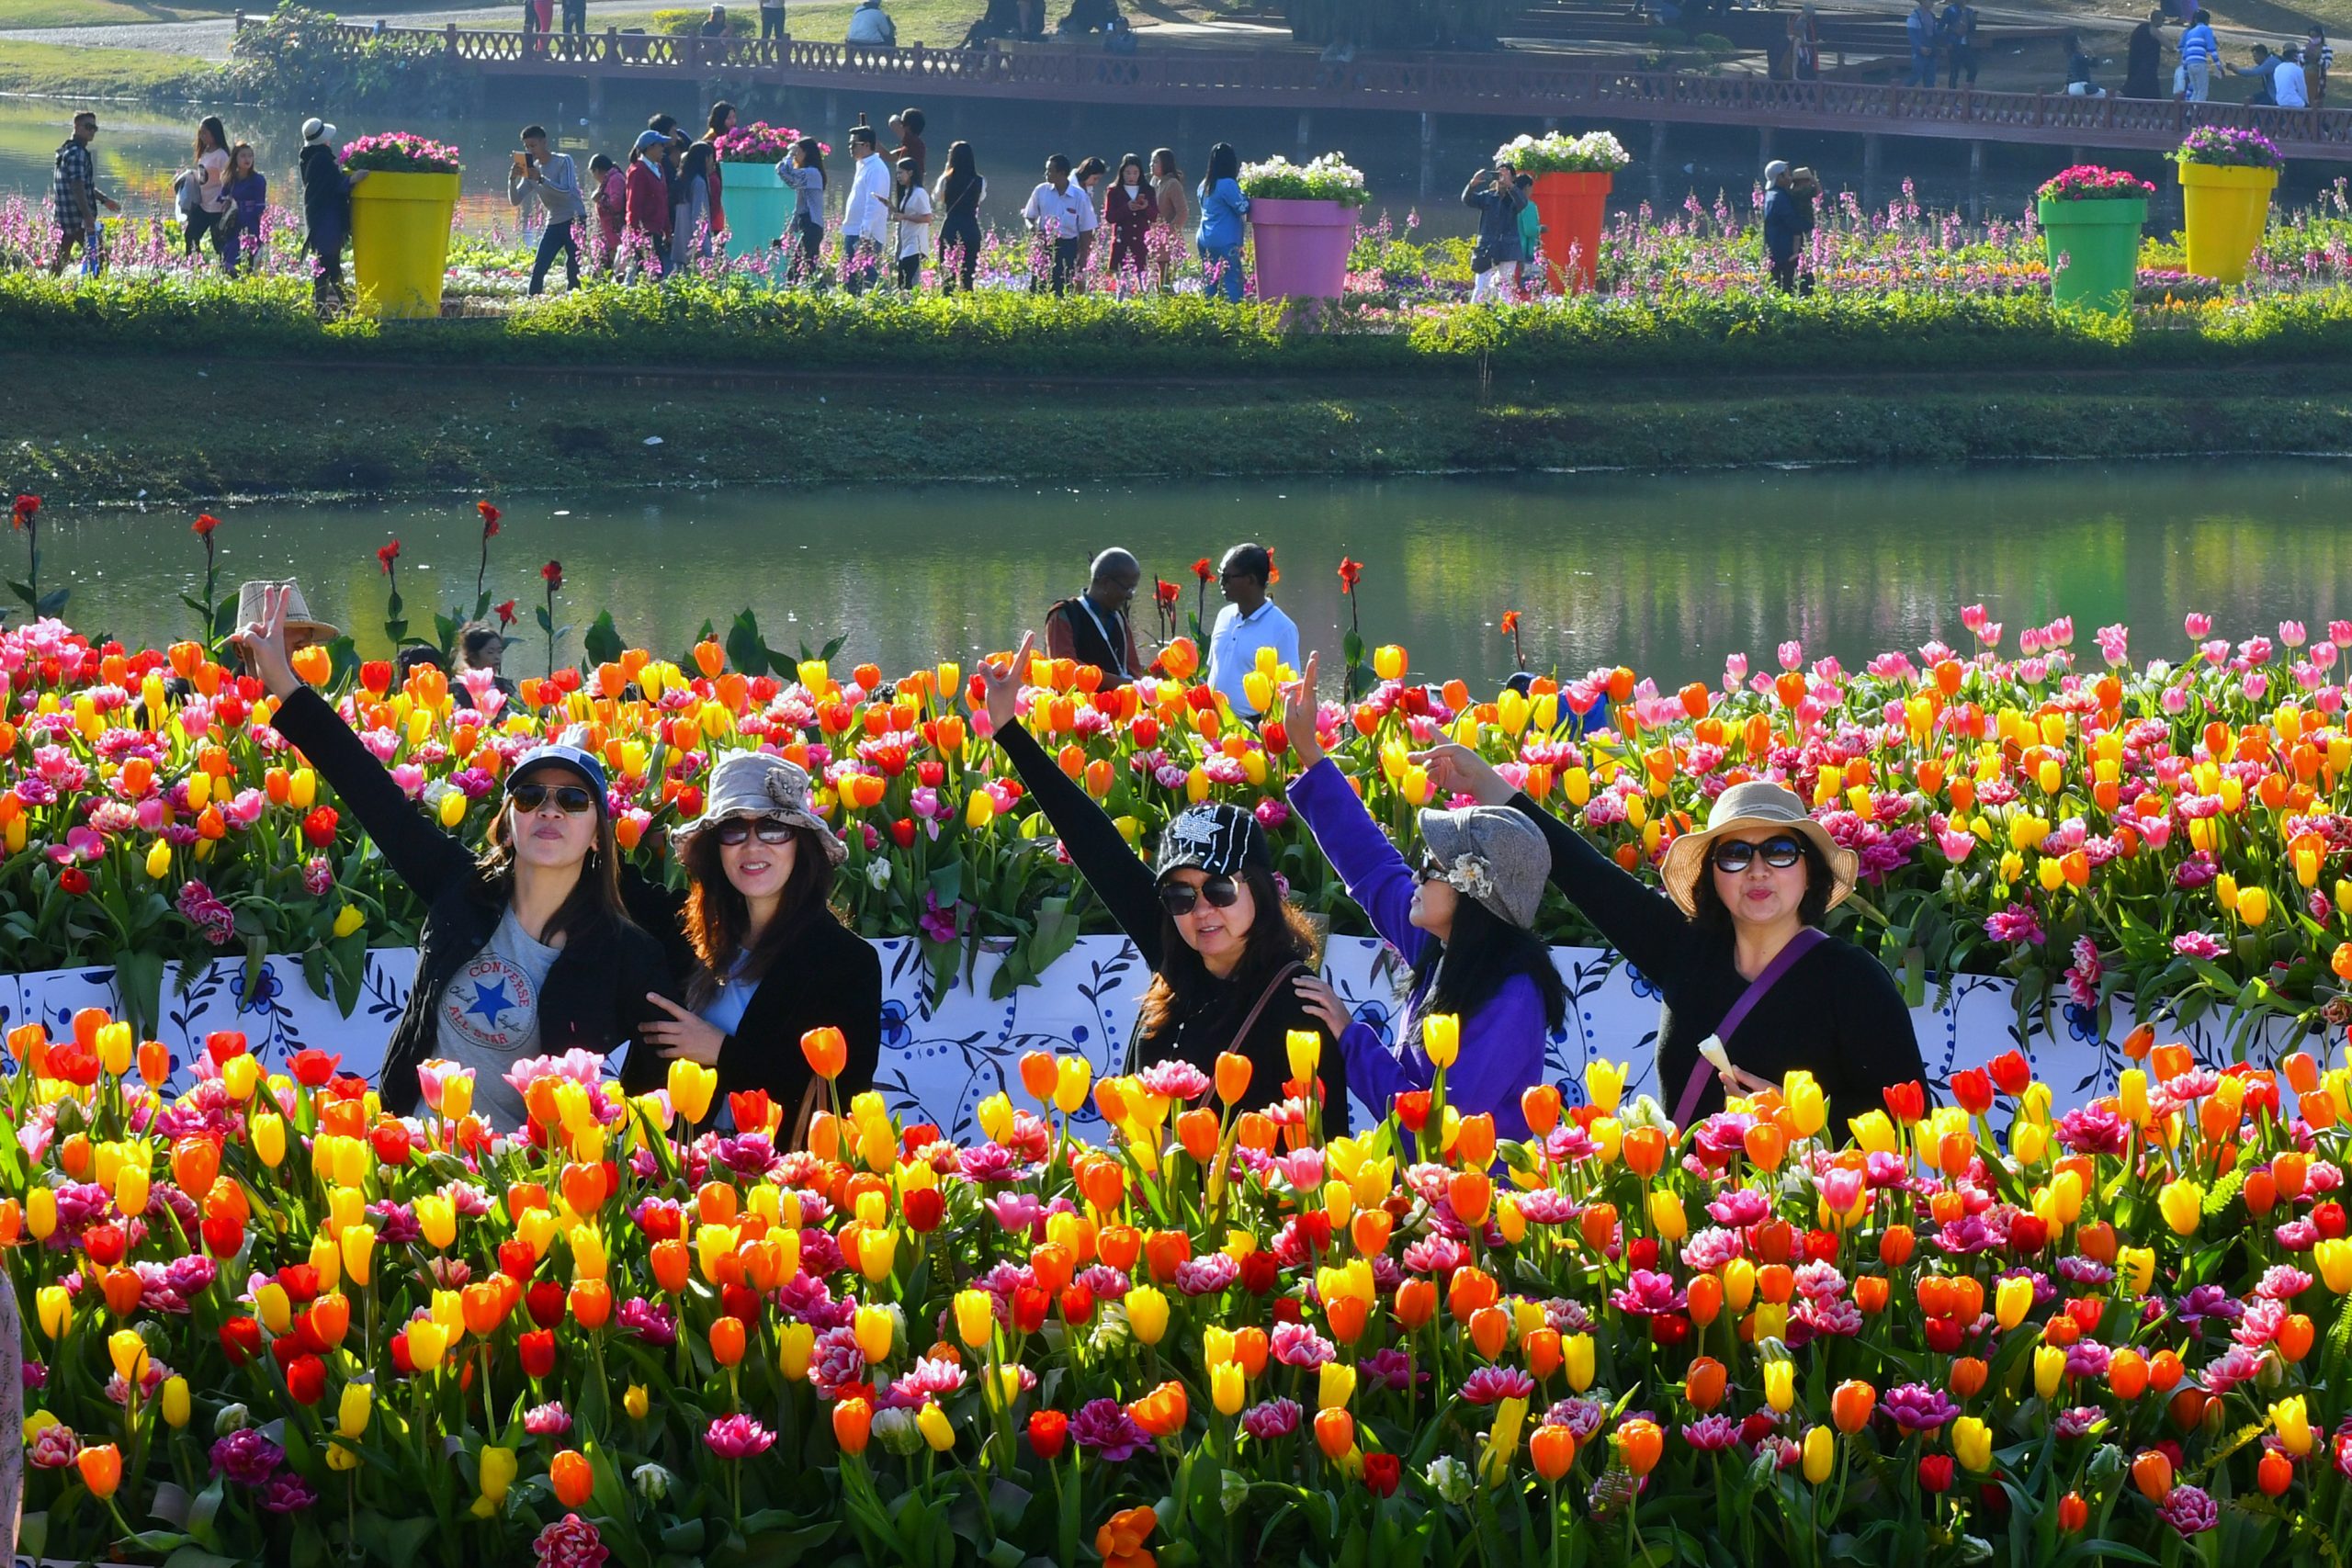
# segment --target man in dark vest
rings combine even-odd
[[[1084,594],[1056,603],[1048,611],[1045,641],[1049,658],[1069,659],[1102,670],[1102,689],[1107,690],[1131,682],[1143,668],[1127,612],[1141,581],[1140,564],[1129,551],[1114,547],[1103,551],[1092,561],[1090,586]]]

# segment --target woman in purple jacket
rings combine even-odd
[[[1464,1115],[1491,1112],[1501,1138],[1528,1137],[1520,1096],[1543,1078],[1547,1037],[1566,1021],[1566,990],[1548,951],[1531,930],[1552,863],[1548,844],[1522,816],[1504,808],[1423,809],[1418,826],[1427,853],[1418,874],[1376,824],[1344,775],[1325,757],[1315,731],[1317,659],[1310,657],[1292,700],[1291,744],[1304,767],[1287,795],[1376,932],[1403,956],[1413,976],[1393,1047],[1370,1023],[1352,1020],[1334,989],[1320,980],[1302,985],[1309,1008],[1338,1034],[1351,1089],[1375,1112],[1385,1112],[1394,1095],[1430,1088],[1434,1071],[1420,1040],[1424,1019],[1449,1013],[1460,1019],[1459,1055],[1447,1075],[1447,1102]]]

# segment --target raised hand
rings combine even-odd
[[[231,639],[270,694],[283,699],[302,683],[291,666],[285,631],[286,605],[291,588],[271,584],[262,591],[262,616],[232,635]]]
[[[716,1065],[726,1038],[716,1026],[659,994],[648,992],[647,999],[671,1016],[651,1021],[640,1026],[642,1033],[665,1059],[685,1059],[706,1066]]]
[[[1302,769],[1311,768],[1324,759],[1325,753],[1320,745],[1317,728],[1318,705],[1317,694],[1319,653],[1309,653],[1300,678],[1283,689],[1287,702],[1284,726],[1292,749]]]
[[[1442,795],[1467,793],[1482,805],[1498,806],[1507,804],[1515,791],[1491,765],[1469,748],[1454,742],[1444,742],[1411,756],[1411,761],[1426,770],[1432,793]]]
[[[1030,666],[1035,641],[1035,631],[1025,634],[1019,648],[1007,663],[982,661],[978,671],[984,694],[984,708],[995,731],[1001,731],[1017,721],[1017,696]]]

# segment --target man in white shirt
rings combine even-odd
[[[2279,64],[2273,74],[2272,88],[2275,104],[2281,107],[2309,107],[2308,85],[2300,47],[2290,46],[2282,51]]]
[[[1212,687],[1225,695],[1238,717],[1259,717],[1261,709],[1249,700],[1244,680],[1256,668],[1259,649],[1272,649],[1277,662],[1295,670],[1302,664],[1296,625],[1267,596],[1273,565],[1270,551],[1252,542],[1228,550],[1220,566],[1220,589],[1228,603],[1219,615],[1212,632],[1208,680]]]
[[[1046,277],[1032,276],[1032,292],[1043,292],[1048,284],[1057,298],[1065,294],[1080,267],[1084,236],[1095,231],[1099,221],[1090,192],[1071,180],[1071,164],[1064,154],[1055,153],[1046,163],[1046,180],[1035,187],[1022,213],[1033,231],[1050,244],[1049,272]]]
[[[861,293],[873,284],[882,263],[890,209],[891,173],[878,154],[876,130],[863,125],[852,128],[849,145],[856,164],[843,214],[842,275],[853,295]]]

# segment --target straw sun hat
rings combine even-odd
[[[1851,894],[1858,870],[1858,856],[1833,839],[1826,829],[1808,813],[1799,796],[1779,784],[1753,780],[1728,787],[1713,803],[1705,829],[1681,835],[1668,845],[1661,868],[1661,879],[1672,901],[1687,914],[1696,913],[1696,886],[1715,841],[1732,833],[1764,828],[1784,828],[1810,841],[1829,867],[1833,882],[1826,906],[1833,908]]]

